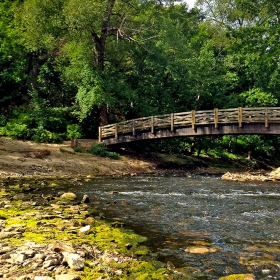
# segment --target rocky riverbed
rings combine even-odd
[[[144,277],[140,279],[177,279],[172,271],[167,269],[165,264],[157,261],[150,254],[148,248],[140,244],[147,239],[125,229],[123,224],[119,223],[110,224],[105,222],[102,213],[98,213],[88,207],[89,197],[85,196],[80,202],[74,193],[60,193],[55,191],[58,182],[39,180],[30,182],[16,181],[11,182],[7,180],[0,181],[0,278],[12,280],[45,280],[104,279],[138,279],[139,276]],[[51,195],[43,195],[39,189],[42,185],[52,188]]]
[[[221,179],[224,180],[238,181],[242,182],[249,181],[259,181],[263,182],[268,181],[276,182],[280,181],[280,168],[276,168],[276,169],[270,172],[266,173],[261,173],[255,174],[257,173],[241,172],[236,173],[228,172],[227,172],[221,176]]]

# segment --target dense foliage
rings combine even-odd
[[[278,106],[280,98],[279,84],[280,80],[279,53],[280,15],[280,4],[278,0],[197,0],[196,7],[190,10],[184,1],[94,0],[79,1],[75,0],[40,1],[36,0],[0,0],[0,135],[49,142],[54,142],[77,137],[97,137],[98,125],[137,117],[198,109],[228,108],[242,106]],[[215,141],[216,147],[227,149],[232,142],[231,137],[225,137],[214,141],[203,139],[184,139],[176,142],[171,150],[192,152],[194,146],[199,150],[209,150]],[[250,149],[261,150],[271,155],[278,153],[278,137],[241,136],[243,147]],[[170,141],[163,146],[168,151],[173,142]]]

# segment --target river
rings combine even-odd
[[[257,279],[280,279],[280,225],[279,221],[280,213],[280,192],[279,183],[263,182],[238,182],[224,181],[217,177],[204,177],[141,176],[113,179],[104,178],[94,180],[82,185],[77,191],[81,195],[86,194],[90,197],[92,205],[102,212],[107,219],[121,221],[138,233],[148,237],[148,244],[152,251],[157,253],[159,259],[165,262],[170,261],[177,267],[187,267],[192,271],[199,270],[205,273],[207,279],[217,279],[221,276],[239,273],[253,273]],[[202,255],[200,249],[210,250]]]

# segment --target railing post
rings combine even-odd
[[[118,125],[116,122],[115,127],[115,138],[118,139]]]
[[[151,133],[154,134],[154,116],[151,116]]]
[[[192,129],[195,130],[196,116],[196,111],[194,110],[191,111],[192,117]]]
[[[132,132],[134,137],[136,134],[135,123],[135,119],[133,119],[132,126],[133,124],[132,128]]]
[[[174,113],[171,113],[170,116],[170,128],[171,132],[174,132]]]
[[[218,127],[218,108],[215,108],[214,111],[214,121],[215,129],[219,128]]]
[[[268,110],[269,109],[265,108],[265,128],[268,128],[269,127],[268,122]]]
[[[103,127],[99,126],[99,134],[98,134],[99,136],[98,139],[100,143],[102,140],[102,128]]]
[[[238,107],[238,120],[239,126],[241,129],[242,125],[242,107]]]

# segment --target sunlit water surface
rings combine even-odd
[[[151,247],[151,250],[158,253],[159,259],[166,262],[170,261],[177,267],[191,267],[199,269],[207,274],[208,279],[218,279],[219,276],[237,273],[254,273],[258,279],[280,279],[279,265],[269,265],[264,264],[250,267],[240,264],[240,258],[248,256],[248,249],[254,245],[263,248],[254,253],[261,255],[268,253],[273,257],[274,262],[280,261],[280,234],[279,230],[280,204],[280,184],[267,182],[263,183],[234,182],[224,181],[216,177],[161,177],[145,176],[138,177],[111,179],[96,179],[82,186],[77,190],[80,195],[87,194],[95,206],[103,212],[107,219],[114,220],[120,220],[140,234],[147,236],[149,240],[147,244]],[[190,253],[184,250],[189,246],[204,244],[205,241],[212,247],[219,247],[220,251],[203,255]],[[266,251],[266,246],[275,248],[273,252]]]

